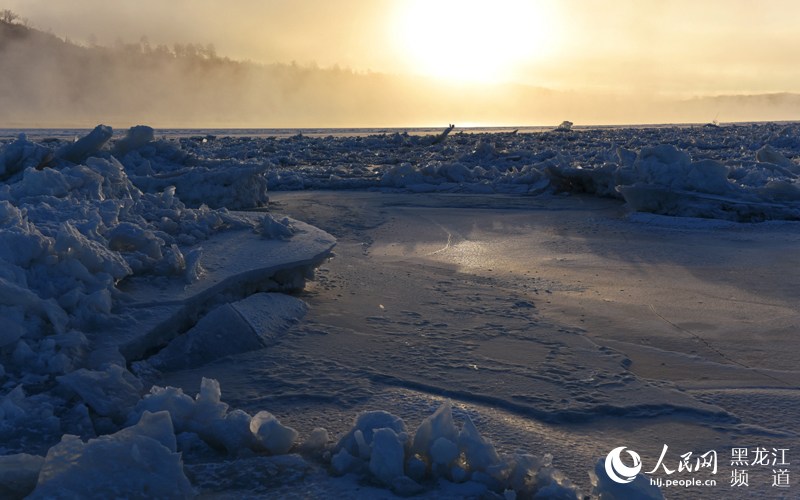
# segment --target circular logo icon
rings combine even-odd
[[[623,484],[632,482],[640,471],[642,467],[640,456],[634,450],[626,450],[625,445],[614,449],[608,454],[605,460],[605,470],[610,479],[618,483]],[[625,449],[633,460],[633,467],[628,467],[622,461],[621,454]]]

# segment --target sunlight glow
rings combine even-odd
[[[396,16],[394,30],[394,42],[409,69],[415,73],[453,82],[472,83],[495,83],[511,81],[525,68],[551,56],[556,45],[557,28],[554,2],[530,0],[409,0],[401,3],[401,9]]]

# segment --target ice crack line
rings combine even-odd
[[[438,227],[447,234],[447,241],[444,247],[434,251],[425,254],[425,256],[435,255],[439,253],[443,252],[447,250],[451,247],[452,243],[452,234],[446,227],[430,218],[426,217],[427,220]]]
[[[680,331],[688,335],[704,345],[710,350],[729,362],[755,372],[765,377],[791,387],[795,387],[796,385],[761,371],[736,360],[728,356],[712,345],[706,340],[697,334],[674,323],[659,313],[652,304],[648,304],[649,307],[654,314],[668,324]]]

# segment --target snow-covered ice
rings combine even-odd
[[[733,497],[779,495],[768,469],[752,468],[749,489],[731,488],[727,463],[733,447],[797,450],[800,413],[795,269],[800,213],[800,126],[787,124],[577,130],[566,120],[557,130],[535,133],[408,135],[250,137],[164,134],[140,125],[119,136],[102,124],[75,142],[23,134],[0,145],[0,495],[12,497],[190,496],[194,495],[360,497],[390,496],[519,498],[538,497],[658,498],[662,494],[643,473],[629,486],[610,481],[601,463],[609,451],[623,445],[637,450],[650,469],[667,442],[673,469],[681,452],[719,451],[718,491]],[[711,490],[696,486],[682,490],[698,497]]]
[[[181,457],[176,451],[176,438],[167,412],[154,413],[143,413],[138,423],[114,433],[84,442],[77,436],[65,434],[61,441],[49,450],[39,472],[37,484],[30,498],[82,497],[87,498],[132,497],[183,498],[193,495],[192,487],[184,473]]]

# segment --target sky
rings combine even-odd
[[[795,24],[800,17],[800,2],[791,0],[168,0],[4,0],[1,5],[27,18],[32,26],[82,43],[90,39],[109,45],[119,40],[132,43],[146,37],[151,45],[182,43],[214,44],[218,55],[261,63],[295,63],[395,75],[419,75],[450,85],[511,83],[588,95],[627,96],[644,99],[789,92],[800,92],[800,32]]]

